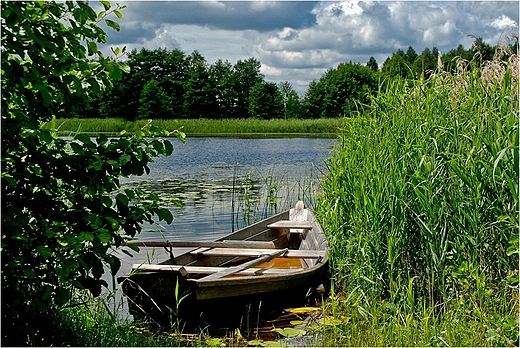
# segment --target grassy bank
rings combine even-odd
[[[189,136],[203,136],[207,135],[230,136],[240,135],[275,136],[280,134],[313,135],[317,134],[334,136],[344,123],[342,119],[288,120],[280,119],[265,120],[255,119],[226,119],[218,120],[196,119],[188,120],[154,120],[153,124],[167,130],[180,129]],[[57,129],[61,135],[68,135],[82,132],[95,134],[104,133],[117,134],[124,130],[132,132],[140,129],[147,121],[143,120],[133,122],[122,119],[79,119],[75,118],[54,120],[43,126],[48,129]]]
[[[349,325],[336,325],[323,345],[364,345],[422,346],[439,345],[466,346],[508,345],[518,340],[518,248],[519,168],[518,155],[519,81],[517,59],[514,64],[488,63],[478,71],[466,72],[462,65],[457,75],[440,72],[427,81],[395,81],[369,105],[355,122],[349,122],[334,154],[328,162],[330,174],[323,182],[324,195],[319,199],[318,214],[329,237],[332,267],[336,284],[341,287],[342,298],[335,304],[337,316],[347,318]]]

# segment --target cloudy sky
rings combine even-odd
[[[253,57],[260,61],[265,79],[272,82],[289,81],[298,92],[304,93],[310,81],[320,78],[327,69],[349,61],[365,64],[372,55],[381,67],[386,58],[399,49],[405,50],[411,45],[419,55],[426,48],[436,47],[445,52],[462,44],[466,49],[470,47],[475,37],[482,37],[485,42],[495,46],[500,40],[504,33],[518,33],[519,1],[454,1],[450,2],[430,1],[326,1],[320,2],[298,1],[129,1],[120,0],[119,3],[127,6],[118,22],[121,26],[120,33],[107,28],[109,36],[108,45],[118,47],[126,46],[128,50],[145,48],[150,49],[165,48],[169,50],[177,48],[188,54],[197,49],[210,64],[219,59],[228,60],[232,63]]]

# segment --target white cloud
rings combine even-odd
[[[500,30],[504,30],[509,29],[509,30],[513,29],[517,27],[517,23],[513,20],[507,16],[502,14],[502,15],[494,20],[490,23],[491,26]]]

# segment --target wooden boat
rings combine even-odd
[[[327,261],[327,242],[322,229],[312,212],[304,207],[303,202],[299,201],[295,207],[225,236],[213,242],[159,242],[131,241],[132,244],[149,247],[166,247],[170,252],[172,247],[188,247],[194,249],[177,256],[171,255],[170,259],[158,264],[134,264],[130,274],[120,279],[125,294],[128,298],[130,312],[136,318],[151,318],[156,321],[174,316],[197,321],[203,320],[206,324],[214,319],[220,322],[236,308],[242,317],[247,306],[249,312],[252,308],[266,311],[277,307],[300,306],[305,305],[306,298],[320,292],[327,283],[328,276]]]

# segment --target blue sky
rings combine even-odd
[[[462,44],[466,49],[470,47],[475,37],[481,37],[488,43],[494,45],[503,40],[504,33],[518,33],[519,1],[454,1],[450,2],[434,1],[353,1],[240,1],[118,1],[128,7],[123,12],[123,18],[118,20],[122,30],[118,32],[107,29],[109,46],[121,47],[126,46],[128,50],[146,48],[150,49],[163,48],[170,50],[177,48],[187,53],[198,50],[210,64],[220,59],[234,63],[238,60],[253,57],[260,61],[265,79],[272,82],[289,81],[298,92],[304,93],[310,81],[320,78],[327,69],[349,61],[364,64],[373,56],[380,66],[388,56],[399,49],[406,50],[411,45],[419,55],[426,48],[436,47],[443,53]]]

